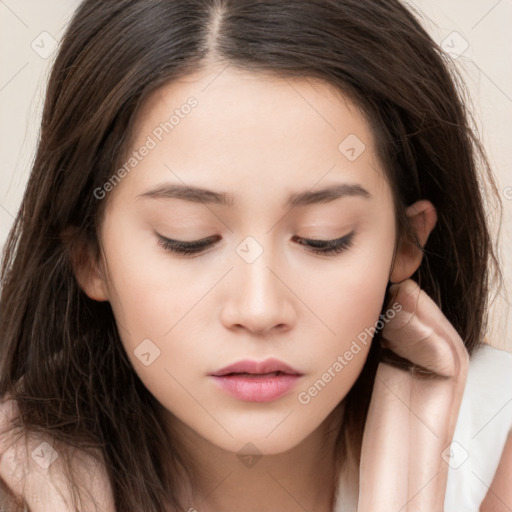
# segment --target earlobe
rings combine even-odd
[[[75,276],[80,287],[88,297],[96,301],[100,302],[109,300],[108,294],[106,288],[104,279],[96,265],[94,264],[93,268],[84,272],[79,270],[75,272]]]
[[[68,242],[69,254],[74,275],[80,287],[88,297],[96,301],[100,302],[109,300],[105,279],[89,246],[85,241],[81,241],[74,240],[69,243],[71,238],[68,232],[62,236],[65,243]]]
[[[403,240],[398,247],[393,267],[389,278],[392,283],[399,283],[411,277],[419,267],[423,258],[423,251],[409,240]],[[415,232],[422,248],[425,246],[429,236],[437,222],[437,213],[435,208],[431,202],[427,200],[421,200],[408,207],[406,211],[411,226]]]

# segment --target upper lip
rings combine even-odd
[[[263,361],[245,360],[238,361],[211,374],[213,376],[223,376],[232,373],[266,374],[279,371],[280,372],[288,374],[300,375],[302,374],[290,366],[279,360],[274,358],[270,358]]]

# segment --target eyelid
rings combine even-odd
[[[319,245],[322,244],[333,243],[337,243],[345,240],[351,237],[354,233],[355,232],[351,232],[341,237],[334,239],[314,239],[302,237],[295,236],[294,239],[298,239],[303,241],[306,242]]]
[[[211,243],[213,241],[212,240],[220,238],[220,236],[216,235],[214,235],[195,240],[188,241],[178,240],[166,237],[162,235],[157,235],[161,238],[164,239],[169,242],[176,243],[174,244],[195,245],[203,245],[207,243]]]
[[[343,252],[352,246],[355,234],[355,230],[345,235],[336,239],[325,240],[315,239],[309,239],[298,237],[294,237],[294,239],[298,239],[300,244],[308,246],[308,251],[325,256],[335,255]]]
[[[327,240],[315,239],[309,239],[296,236],[292,238],[301,245],[306,246],[309,252],[320,255],[327,256],[333,256],[341,253],[348,249],[352,246],[355,230],[348,234],[336,239]],[[209,248],[217,241],[222,238],[218,235],[216,235],[189,242],[167,238],[155,232],[158,237],[158,242],[166,251],[184,256],[199,256],[205,252],[201,249]]]
[[[172,239],[162,236],[157,233],[159,240],[159,244],[169,251],[176,249],[178,249],[173,252],[184,253],[199,253],[202,248],[208,247],[220,239],[221,237],[217,235],[206,237],[198,240],[188,241],[184,241]]]

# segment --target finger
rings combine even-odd
[[[456,377],[469,361],[469,356],[462,340],[457,332],[434,301],[413,281],[409,279],[400,284],[390,287],[390,292],[395,295],[394,300],[402,307],[385,326],[382,333],[383,344],[397,354],[416,364],[445,377]]]
[[[385,510],[402,510],[408,499],[409,437],[410,433],[409,410],[405,404],[410,403],[410,374],[388,365],[380,364],[377,372],[363,438],[360,466],[358,512],[372,512],[382,509],[385,503]]]
[[[73,505],[73,492],[71,488],[68,474],[58,452],[48,443],[30,437],[25,446],[25,439],[5,451],[0,463],[0,475],[16,496],[21,497],[26,501],[32,512],[67,512],[74,509]],[[78,451],[72,458],[73,477],[80,487],[77,497],[80,505],[79,509],[83,512],[115,512],[113,495],[105,469],[92,456]]]
[[[443,451],[452,440],[465,386],[469,358],[462,339],[435,303],[420,288],[414,281],[409,280],[389,289],[402,308],[396,316],[388,322],[383,332],[384,344],[396,353],[414,363],[446,377],[438,379],[422,379],[412,372],[405,372],[397,368],[381,363],[378,370],[363,439],[361,466],[360,510],[374,510],[384,503],[392,503],[395,510],[443,511],[446,490],[448,467],[442,457]]]
[[[55,478],[51,479],[49,464],[55,464],[55,459],[59,456],[49,443],[37,442],[34,437],[21,436],[14,442],[9,442],[9,447],[4,451],[0,460],[0,475],[15,495],[24,499],[32,512],[48,512],[53,511],[58,512],[70,510],[71,501],[67,500],[65,495],[56,485]]]
[[[0,453],[0,476],[16,497],[24,499],[32,512],[67,512],[73,509],[73,495],[66,466],[64,462],[64,454],[69,455],[72,462],[73,478],[80,486],[78,498],[81,512],[115,512],[114,501],[107,473],[103,464],[90,454],[76,449],[53,446],[50,440],[40,438],[33,434],[16,436],[11,433],[5,434],[5,429],[18,411],[13,400],[9,403],[5,402],[0,405],[0,434],[0,441],[3,449]]]
[[[454,380],[428,380],[415,378],[413,374],[382,363],[378,369],[364,433],[360,469],[360,488],[358,512],[368,512],[381,509],[384,502],[389,510],[437,512],[443,510],[447,481],[448,467],[441,455],[452,439],[462,395],[460,388]]]
[[[469,364],[469,356],[462,340],[454,328],[431,298],[411,279],[397,287],[389,289],[395,294],[394,300],[400,303],[404,308],[385,326],[385,345],[399,355],[446,378],[443,379],[420,379],[416,377],[410,381],[409,423],[410,427],[409,444],[410,455],[408,504],[414,503],[413,509],[420,511],[442,510],[447,483],[448,467],[441,455],[452,440],[465,386]]]
[[[448,466],[442,455],[446,448],[452,441],[463,395],[464,387],[457,380],[420,379],[413,379],[411,388],[410,415],[410,438],[409,491],[408,502],[411,509],[420,512],[442,511],[446,492],[448,473]]]

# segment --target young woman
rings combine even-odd
[[[443,510],[446,498],[462,481],[452,480],[459,451],[473,448],[452,442],[465,412],[463,396],[476,357],[501,382],[512,364],[506,353],[482,347],[486,327],[489,292],[499,273],[484,206],[485,182],[495,194],[495,184],[443,54],[407,9],[396,0],[193,0],[186,2],[170,0],[85,0],[77,11],[62,42],[49,83],[38,150],[23,202],[7,243],[2,267],[0,390],[3,417],[0,468],[6,510],[155,511],[298,511]],[[510,467],[510,417],[503,413],[488,431],[496,434],[489,455],[494,482],[484,511],[511,498],[503,476]],[[498,411],[503,396],[483,382],[489,406]],[[478,510],[486,494],[479,493],[465,510]]]

